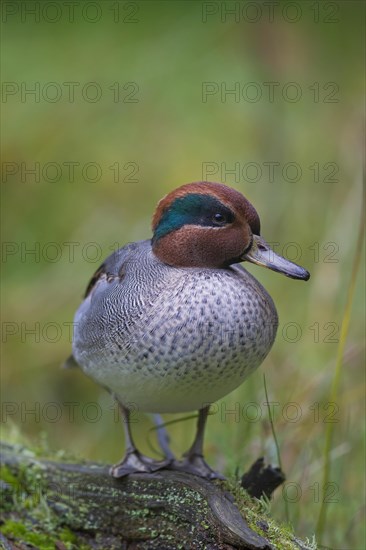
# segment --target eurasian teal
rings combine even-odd
[[[193,473],[206,478],[220,477],[203,460],[203,435],[210,404],[223,397],[241,384],[263,361],[274,342],[278,323],[277,312],[271,297],[257,280],[238,263],[247,261],[267,267],[293,278],[307,280],[310,274],[301,267],[274,253],[261,236],[259,215],[249,201],[238,191],[219,183],[200,182],[183,185],[171,192],[159,202],[152,223],[153,239],[129,244],[110,255],[93,277],[75,317],[73,347],[73,356],[83,371],[115,396],[124,417],[126,453],[122,461],[111,469],[112,476],[121,477],[134,472],[149,472],[168,467]],[[151,413],[174,413],[199,410],[196,438],[182,461],[173,460],[169,452],[166,460],[158,462],[139,453],[132,439],[128,417],[132,408]]]

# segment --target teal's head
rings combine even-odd
[[[211,182],[198,182],[181,186],[167,195],[159,202],[153,218],[152,226],[153,230],[152,247],[156,256],[163,262],[176,267],[202,267],[223,268],[235,263],[247,260],[283,273],[290,277],[304,279],[310,278],[308,272],[302,268],[275,254],[260,236],[260,222],[258,214],[250,202],[239,192],[225,185]]]

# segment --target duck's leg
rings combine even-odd
[[[117,464],[110,468],[110,473],[113,477],[118,478],[134,473],[150,473],[165,468],[170,464],[171,460],[170,457],[162,461],[157,461],[140,453],[135,446],[132,436],[130,425],[130,411],[114,396],[116,398],[122,417],[125,433],[125,440],[126,450],[124,458]]]
[[[226,479],[221,474],[212,470],[203,457],[203,442],[206,423],[209,410],[209,406],[199,410],[196,435],[193,443],[189,450],[183,455],[183,460],[179,461],[173,461],[169,468],[194,474],[207,479]]]

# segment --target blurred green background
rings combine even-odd
[[[285,501],[287,497],[290,521],[299,537],[312,537],[322,501],[326,500],[327,520],[324,544],[336,548],[362,549],[364,416],[364,301],[362,272],[358,277],[338,402],[329,404],[339,336],[356,243],[362,198],[364,5],[360,2],[294,2],[280,4],[244,2],[75,2],[73,14],[63,5],[26,11],[34,2],[4,2],[2,47],[3,217],[3,347],[2,378],[3,420],[7,430],[19,429],[32,443],[45,437],[51,449],[63,449],[77,456],[112,463],[122,456],[123,436],[109,397],[82,373],[58,368],[70,352],[70,324],[90,276],[111,250],[128,242],[149,237],[151,216],[159,198],[182,183],[204,179],[228,183],[250,198],[261,216],[263,237],[311,272],[310,282],[300,283],[251,265],[247,267],[271,293],[279,311],[280,325],[275,346],[261,368],[244,385],[218,404],[218,413],[210,418],[206,439],[207,459],[228,475],[243,472],[259,455],[276,464],[276,455],[265,403],[263,372],[274,407],[274,421],[287,480],[284,490],[277,490],[271,513],[285,522]],[[193,436],[194,420],[171,426],[172,448],[178,453],[185,451]],[[334,420],[330,485],[322,487],[325,429]],[[151,421],[141,415],[134,429],[138,444],[148,453]]]

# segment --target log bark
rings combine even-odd
[[[26,449],[6,444],[1,444],[1,464],[6,475],[2,477],[3,501],[3,526],[12,521],[20,521],[25,509],[32,509],[29,500],[33,501],[34,507],[46,506],[58,520],[57,529],[65,526],[76,536],[79,543],[74,548],[81,548],[83,543],[86,548],[120,548],[146,550],[194,549],[225,550],[234,549],[266,550],[277,547],[264,536],[269,529],[268,518],[262,518],[243,503],[244,492],[241,488],[241,505],[237,506],[238,496],[227,491],[228,483],[217,480],[212,482],[184,473],[165,470],[151,474],[134,474],[122,479],[113,479],[108,473],[108,467],[90,463],[82,464],[60,462],[36,457]],[[9,544],[18,544],[9,534],[10,528],[4,528],[2,537]],[[58,540],[53,547],[62,550],[74,547]],[[304,548],[300,541],[292,537],[292,548]],[[28,500],[29,505],[25,506],[24,499]],[[16,545],[9,548],[24,548]],[[250,502],[248,495],[245,501]]]

